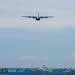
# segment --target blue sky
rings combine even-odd
[[[75,67],[75,1],[73,0],[45,0],[47,1],[39,0],[10,0],[12,1],[6,0],[0,0],[0,67],[35,67],[44,65],[48,66],[52,68],[57,67]],[[34,19],[29,19],[23,18],[20,16],[27,15],[37,15],[38,11],[40,14],[41,15],[48,15],[55,16],[55,18],[49,19],[42,19],[42,20],[38,22]]]

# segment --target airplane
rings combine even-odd
[[[40,21],[40,19],[47,18],[54,18],[54,16],[39,16],[39,14],[38,12],[38,16],[22,16],[20,17],[32,18],[36,20],[36,21]]]

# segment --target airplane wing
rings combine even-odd
[[[20,17],[32,18],[36,18],[36,16],[22,16]]]
[[[42,16],[38,17],[43,19],[44,18],[54,18],[54,16]]]

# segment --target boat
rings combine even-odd
[[[49,68],[44,65],[42,66],[44,67],[38,67],[36,68],[36,72],[52,72],[54,70],[51,68]]]
[[[0,73],[4,73],[8,72],[8,70],[2,69],[0,69]]]

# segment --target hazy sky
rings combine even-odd
[[[75,0],[0,0],[0,67],[35,67],[44,65],[48,66],[52,68],[57,67],[75,67]],[[40,21],[39,22],[34,19],[31,19],[23,18],[20,16],[27,15],[36,15],[36,17],[39,11],[40,15],[48,15],[55,16],[55,18],[49,19],[43,19]]]

